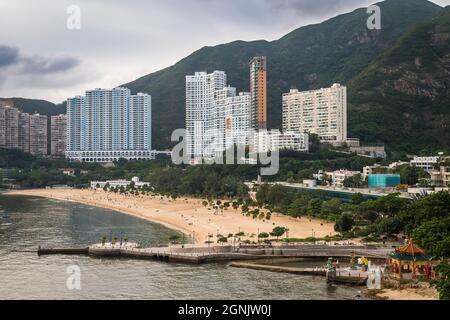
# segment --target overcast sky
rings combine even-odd
[[[319,22],[342,13],[377,2],[373,0],[90,0],[0,0],[0,97],[22,97],[43,99],[55,102],[60,102],[71,96],[83,94],[85,90],[99,87],[111,88],[171,65],[203,46],[210,46],[237,40],[274,40],[301,26]],[[81,10],[81,30],[71,30],[67,29],[67,8],[71,5],[77,5]],[[435,0],[434,2],[443,6],[450,5],[450,0]]]

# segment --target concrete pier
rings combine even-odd
[[[89,252],[89,247],[83,248],[71,248],[63,249],[43,248],[39,247],[38,250],[38,254],[39,256],[44,255],[57,255],[55,254],[62,255],[87,255]]]
[[[360,271],[356,271],[340,270],[330,273],[329,274],[325,268],[307,268],[289,267],[270,265],[255,263],[236,262],[232,262],[230,266],[238,268],[243,268],[256,270],[260,270],[272,272],[287,273],[301,275],[317,276],[326,277],[327,283],[333,283],[349,285],[354,286],[365,286],[367,282],[368,276],[366,272]]]
[[[361,246],[282,246],[266,247],[244,246],[214,246],[206,247],[194,246],[190,247],[174,246],[147,248],[141,248],[138,244],[134,243],[112,244],[111,243],[90,245],[88,248],[56,249],[47,249],[39,247],[38,252],[39,255],[48,255],[52,254],[69,255],[75,254],[96,257],[144,259],[168,262],[187,263],[211,263],[225,261],[235,261],[252,260],[276,258],[323,258],[328,259],[329,257],[338,258],[349,258],[353,256],[364,256],[371,259],[385,259],[388,249],[382,249],[368,248]]]

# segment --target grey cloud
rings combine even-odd
[[[264,0],[267,4],[273,8],[282,10],[289,9],[297,11],[306,14],[317,14],[326,16],[329,12],[333,12],[341,8],[352,7],[352,8],[366,5],[366,2],[377,2],[375,1],[353,0],[290,0],[280,0],[276,1],[270,0]]]
[[[0,45],[0,68],[8,66],[17,63],[19,55],[19,50],[16,48],[3,45]]]
[[[20,60],[20,67],[19,72],[22,74],[48,74],[61,72],[69,70],[79,65],[79,60],[74,58],[67,57],[49,58],[38,56],[31,56],[29,57],[25,57]]]
[[[9,67],[15,68],[10,73],[27,74],[49,74],[56,73],[73,69],[81,63],[78,59],[70,57],[47,57],[36,55],[30,55],[22,54],[18,48],[4,45],[0,45],[0,68]]]
[[[21,88],[23,90],[27,88],[32,88],[37,91],[39,88],[54,90],[82,82],[87,82],[86,73],[80,65],[80,61],[76,58],[63,56],[50,57],[39,55],[31,55],[22,53],[19,48],[5,45],[0,45],[0,89],[8,91],[11,89]]]

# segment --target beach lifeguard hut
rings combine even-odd
[[[407,280],[415,280],[419,277],[424,277],[428,279],[435,279],[437,276],[436,268],[439,262],[432,256],[428,256],[425,250],[415,245],[411,239],[405,246],[399,248],[388,255],[388,263],[389,273],[395,278]]]

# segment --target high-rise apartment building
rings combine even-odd
[[[250,109],[250,93],[242,93],[236,94],[236,89],[232,87],[227,86],[227,75],[222,71],[215,71],[210,74],[203,72],[198,72],[193,75],[186,76],[186,108],[187,152],[188,156],[192,158],[209,158],[214,156],[237,144],[246,145],[248,142],[248,136],[251,128]]]
[[[4,108],[1,104],[0,106],[0,148],[6,148],[6,108]]]
[[[6,124],[5,129],[5,148],[10,149],[19,149],[19,117],[20,111],[16,108],[7,106],[3,107],[5,111],[5,120]]]
[[[47,155],[47,116],[37,114],[31,115],[27,113],[21,112],[16,108],[8,106],[0,106],[0,147],[10,149],[19,149],[25,152],[38,156],[43,156]]]
[[[64,113],[60,115],[54,116],[51,117],[51,156],[64,156],[66,151],[67,139],[67,117]]]
[[[225,99],[225,113],[224,130],[225,128],[224,140],[225,150],[235,145],[248,145],[249,141],[249,136],[251,129],[250,106],[250,99],[251,101],[250,93],[242,92],[237,95],[230,96]]]
[[[29,142],[30,152],[32,155],[43,156],[48,154],[48,140],[47,131],[48,133],[47,117],[46,115],[34,114],[29,116],[29,125],[30,123],[29,129],[30,137]]]
[[[82,143],[81,137],[82,125],[81,118],[83,115],[83,126],[84,128],[87,120],[87,116],[85,110],[85,97],[78,96],[73,98],[69,98],[67,101],[67,139],[66,143],[67,145],[66,150],[68,151],[77,152],[83,150],[85,147],[84,143]],[[83,127],[83,131],[85,130]]]
[[[329,143],[343,143],[347,141],[347,88],[339,84],[335,84],[330,88],[301,92],[295,89],[283,95],[283,131],[290,131],[317,134],[322,142]]]
[[[30,115],[26,113],[20,113],[19,116],[19,128],[18,133],[19,139],[18,144],[19,142],[19,149],[20,149],[25,152],[30,153]]]
[[[132,95],[129,89],[119,87],[111,90],[99,89],[87,91],[85,97],[76,97],[67,99],[67,148],[66,157],[72,160],[87,162],[112,162],[120,159],[137,160],[154,159],[156,153],[151,150],[151,96],[146,94]]]
[[[215,104],[215,98],[218,91],[225,89],[227,82],[227,77],[224,71],[215,71],[209,75],[205,72],[197,72],[193,75],[186,76],[186,106],[187,154],[195,158],[201,157],[205,154],[210,154],[214,148],[212,145],[215,141],[210,141],[214,136],[214,130],[215,116],[214,112]]]
[[[250,83],[251,105],[251,118],[252,128],[255,130],[262,130],[267,129],[267,58],[263,56],[252,58],[250,65]]]

